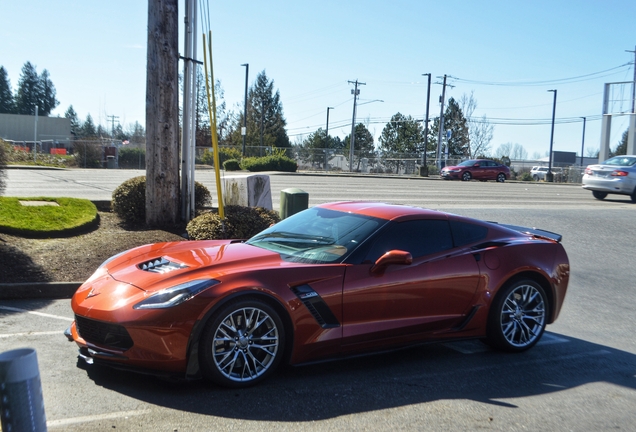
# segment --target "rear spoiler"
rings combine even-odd
[[[506,224],[502,224],[495,222],[490,222],[500,226],[517,231],[522,233],[531,235],[537,237],[555,241],[560,243],[562,239],[562,235],[548,231],[543,230],[535,228],[524,227],[520,226]]]

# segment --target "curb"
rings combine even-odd
[[[78,288],[81,286],[82,282],[50,282],[46,283],[36,282],[28,283],[0,283],[0,300],[13,300],[36,299],[70,299]]]

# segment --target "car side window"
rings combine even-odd
[[[488,233],[488,228],[483,226],[464,222],[455,221],[451,221],[450,224],[455,247],[463,246],[464,245],[477,242],[486,238]]]
[[[453,247],[452,235],[448,221],[444,220],[434,220],[418,220],[394,223],[385,229],[374,242],[367,255],[365,261],[370,262],[374,262],[382,255],[391,250],[401,250],[409,252],[415,258],[450,249]]]

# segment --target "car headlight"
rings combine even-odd
[[[166,289],[153,294],[147,298],[133,306],[133,309],[158,309],[174,307],[187,301],[201,292],[219,283],[219,280],[209,279],[204,280],[195,280]]]

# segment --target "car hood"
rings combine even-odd
[[[95,273],[87,283],[102,276],[106,273],[116,281],[126,283],[145,291],[155,291],[196,278],[218,278],[232,273],[250,271],[279,266],[293,266],[294,264],[283,261],[279,254],[240,242],[227,240],[220,241],[188,241],[153,244],[133,249],[117,256]]]
[[[444,166],[446,167],[442,168],[442,172],[444,170],[459,170],[467,168],[463,166]]]

